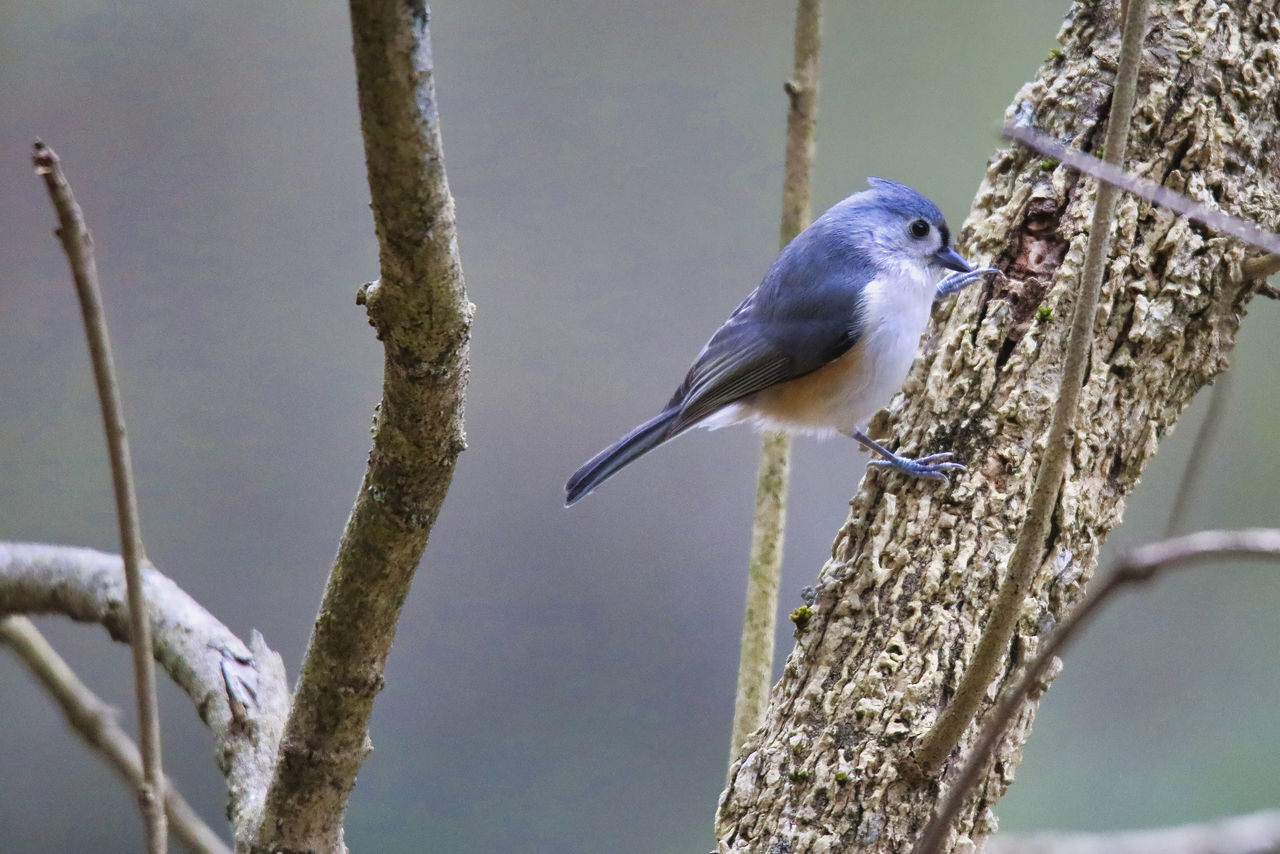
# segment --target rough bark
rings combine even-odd
[[[952,698],[926,737],[918,742],[913,751],[917,776],[935,777],[976,716],[985,695],[1003,663],[1004,653],[1014,636],[1020,612],[1041,559],[1043,543],[1049,531],[1074,437],[1074,426],[1080,415],[1080,396],[1091,361],[1094,328],[1106,263],[1109,258],[1119,190],[1114,183],[1101,183],[1095,195],[1084,259],[1074,294],[1073,308],[1043,454],[1038,457],[1034,483],[1023,521],[984,629]],[[1121,40],[1116,76],[1106,120],[1104,165],[1123,168],[1144,44],[1147,0],[1126,0],[1122,5]],[[936,836],[920,850],[930,853],[940,846]]]
[[[960,238],[968,258],[995,262],[1009,278],[965,294],[942,314],[891,413],[872,432],[896,435],[911,452],[955,449],[971,467],[947,489],[875,472],[866,477],[819,579],[817,601],[774,693],[766,723],[747,743],[721,800],[716,827],[721,852],[904,851],[928,820],[955,764],[953,758],[939,779],[914,781],[905,772],[913,745],[934,723],[970,658],[1023,518],[1049,420],[1096,188],[1094,183],[1016,146],[995,153]],[[1093,571],[1102,539],[1120,521],[1125,497],[1192,396],[1225,367],[1245,304],[1259,283],[1242,280],[1243,246],[1128,196],[1121,200],[1071,455],[1041,563],[1001,673],[985,705],[1034,653],[1042,636],[1079,597]],[[1280,98],[1280,20],[1264,3],[1190,1],[1158,4],[1151,10],[1127,165],[1182,192],[1273,228],[1280,219],[1280,119],[1274,106]],[[1008,115],[1032,116],[1037,126],[1088,151],[1100,146],[1119,44],[1119,2],[1080,3],[1072,9],[1060,38],[1062,47],[1018,94]],[[1012,780],[1039,698],[1027,702],[957,823],[948,847],[967,851],[996,828],[991,808]],[[967,753],[977,729],[971,726],[958,750]]]
[[[458,454],[464,449],[463,412],[472,307],[466,297],[458,253],[453,201],[447,184],[435,96],[427,8],[421,0],[352,0],[350,5],[361,120],[382,278],[360,290],[360,297],[385,351],[383,390],[367,472],[349,518],[308,648],[253,851],[345,852],[341,819],[358,771],[370,748],[366,729],[404,599],[449,486]]]

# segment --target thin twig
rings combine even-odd
[[[1035,571],[1040,566],[1051,519],[1074,438],[1073,425],[1091,349],[1099,292],[1111,246],[1111,228],[1118,192],[1115,186],[1103,182],[1098,188],[1084,266],[1067,344],[1067,352],[1044,454],[1038,471],[1028,509],[990,617],[952,701],[913,753],[913,762],[921,776],[934,777],[968,728],[1004,658]],[[1123,163],[1136,90],[1136,82],[1146,17],[1147,0],[1130,0],[1126,8],[1119,65],[1105,139],[1107,161]]]
[[[1148,544],[1129,551],[1102,584],[1094,587],[1045,643],[1018,681],[1005,692],[990,715],[954,783],[914,849],[912,854],[931,854],[940,850],[952,822],[958,814],[970,792],[980,778],[1006,728],[1030,693],[1037,686],[1056,655],[1074,638],[1101,606],[1122,588],[1149,581],[1162,572],[1219,559],[1250,557],[1280,558],[1280,529],[1247,529],[1238,531],[1204,531]]]
[[[984,850],[988,854],[1278,854],[1280,850],[1280,810],[1265,810],[1209,822],[1105,833],[1045,832],[1022,834],[999,834],[987,841]]]
[[[1165,537],[1176,536],[1184,527],[1193,501],[1199,492],[1206,464],[1215,456],[1212,450],[1225,413],[1227,398],[1230,392],[1231,372],[1225,371],[1217,376],[1210,392],[1207,410],[1198,430],[1182,476],[1166,526]]]
[[[733,727],[729,755],[730,771],[748,735],[763,723],[771,679],[785,526],[791,443],[788,434],[772,431],[764,436],[760,455]],[[789,99],[780,238],[784,247],[809,223],[811,216],[811,174],[815,153],[816,102],[818,79],[821,23],[821,0],[797,0],[793,75],[784,88]]]
[[[1246,260],[1242,269],[1244,279],[1264,278],[1280,269],[1280,236],[1264,230],[1252,223],[1195,201],[1180,193],[1149,179],[1124,170],[1111,159],[1109,146],[1104,161],[1086,152],[1068,147],[1030,126],[1010,122],[1003,127],[1002,134],[1070,167],[1089,175],[1109,186],[1121,189],[1164,207],[1217,231],[1235,237],[1272,255]]]
[[[159,717],[148,619],[140,564],[144,558],[136,496],[119,387],[112,358],[91,236],[55,152],[38,139],[34,145],[33,162],[36,173],[43,178],[60,222],[57,232],[69,261],[81,307],[103,419],[111,468],[132,625],[131,641],[144,780],[137,793],[146,829],[148,853],[162,854],[167,848]]]
[[[125,782],[134,790],[145,783],[138,747],[117,722],[115,711],[85,685],[29,619],[15,616],[0,619],[0,643],[7,644],[60,707],[68,723],[92,749],[99,753]],[[182,846],[196,854],[231,854],[231,849],[201,818],[172,783],[166,779],[165,794],[165,810],[174,835]]]

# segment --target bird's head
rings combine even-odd
[[[926,197],[903,184],[880,178],[869,178],[870,189],[849,197],[847,213],[860,238],[868,242],[864,248],[876,263],[912,263],[939,273],[944,269],[968,273],[973,268],[952,248],[950,232],[938,207]]]

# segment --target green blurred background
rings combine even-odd
[[[579,463],[662,404],[704,340],[761,275],[776,252],[785,100],[794,10],[789,2],[527,3],[441,0],[432,10],[443,131],[470,296],[478,306],[467,417],[470,442],[407,605],[371,729],[375,746],[351,802],[346,835],[353,851],[701,852],[712,846],[710,823],[725,769],[758,438],[743,429],[684,437],[566,512],[562,483]],[[337,540],[363,469],[380,372],[380,350],[353,295],[376,271],[345,9],[340,3],[4,2],[0,57],[0,537],[118,549],[103,445],[77,309],[42,186],[29,169],[30,140],[39,134],[61,154],[95,233],[140,485],[145,540],[153,560],[241,635],[260,628],[295,675]],[[1017,784],[998,810],[1002,828],[1117,828],[1209,818],[1278,803],[1280,581],[1274,568],[1221,566],[1170,579],[1111,608],[1074,652],[1044,707]],[[957,226],[980,179],[1005,105],[1053,47],[1066,0],[1001,0],[989,3],[826,4],[814,207],[819,211],[879,175],[907,182],[934,198]],[[134,800],[67,730],[51,703],[8,655],[0,655],[0,847],[9,852],[139,850]],[[1263,303],[1245,320],[1223,437],[1193,512],[1195,526],[1275,524],[1276,307]],[[782,600],[788,612],[825,559],[865,460],[849,443],[797,441]],[[205,816],[221,828],[223,788],[190,703],[164,684],[165,766]],[[1158,536],[1205,402],[1199,399],[1148,473],[1111,548]],[[78,670],[132,722],[127,652],[96,628],[40,621]],[[778,660],[792,646],[784,618]]]

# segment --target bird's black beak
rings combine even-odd
[[[973,271],[971,265],[950,246],[948,245],[943,247],[933,254],[933,259],[936,264],[958,272],[967,273]]]

